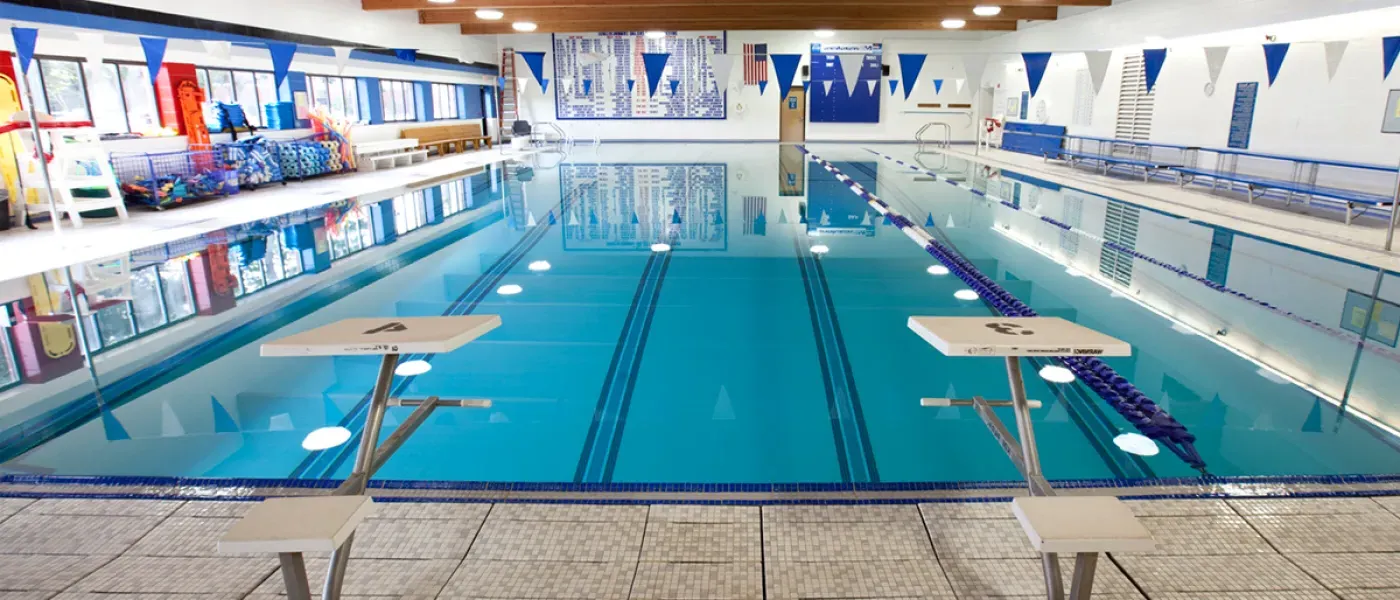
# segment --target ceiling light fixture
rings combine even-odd
[[[940,265],[934,265],[927,268],[927,271],[930,275],[941,276],[949,274],[949,270],[946,266]]]
[[[814,32],[815,37],[822,38],[829,38],[834,36],[835,32],[830,29],[819,29]]]
[[[529,263],[528,269],[533,272],[541,272],[550,270],[552,267],[548,261],[540,260]]]
[[[961,29],[966,25],[966,21],[962,19],[945,19],[941,21],[941,26],[946,29]]]
[[[515,295],[521,293],[524,289],[520,286],[515,284],[507,284],[498,288],[497,293],[501,295]]]
[[[501,11],[496,9],[486,8],[482,8],[475,11],[475,15],[478,19],[485,20],[489,20],[493,21],[502,19],[505,14]]]
[[[986,17],[990,17],[998,15],[1002,12],[1002,8],[999,6],[983,5],[973,7],[973,13],[978,16]]]
[[[667,252],[671,250],[671,245],[664,243],[655,243],[649,248],[654,252],[660,253],[663,252]]]
[[[1041,377],[1047,381],[1064,384],[1073,382],[1077,379],[1073,372],[1064,367],[1055,365],[1047,365],[1038,372]]]
[[[657,30],[653,30],[645,32],[645,37],[649,39],[662,39],[666,37],[666,32]]]
[[[431,370],[431,364],[423,360],[411,360],[398,365],[395,370],[395,375],[402,377],[416,376],[424,374]]]
[[[512,29],[519,32],[531,32],[537,30],[537,25],[532,22],[524,21],[522,22],[516,22],[512,23]]]
[[[810,252],[814,254],[820,255],[828,253],[830,251],[829,247],[823,244],[811,245]]]
[[[1124,433],[1117,436],[1113,439],[1115,445],[1125,452],[1141,456],[1154,456],[1158,454],[1160,450],[1155,441],[1143,435],[1136,433]]]
[[[978,300],[980,296],[975,291],[968,289],[962,289],[954,292],[954,297],[959,300],[970,301]]]
[[[351,433],[347,428],[336,426],[317,428],[310,432],[303,440],[302,447],[307,450],[314,451],[323,450],[338,446],[349,440]]]
[[[455,2],[457,0],[428,0],[428,2],[436,4],[450,4]]]

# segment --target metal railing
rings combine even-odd
[[[942,147],[946,148],[951,146],[951,126],[945,122],[935,121],[926,124],[916,132],[915,138],[918,143],[918,152],[922,153],[927,152],[926,145],[930,143],[938,143]],[[926,140],[923,136],[926,131],[934,127],[939,127],[943,132],[943,138],[940,144],[937,140]]]

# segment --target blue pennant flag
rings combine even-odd
[[[156,83],[162,66],[168,40],[164,38],[153,38],[141,37],[140,40],[147,63],[150,78],[153,85]]]
[[[506,77],[502,76],[497,78],[498,87],[503,90],[506,86]]]
[[[1394,36],[1392,37],[1385,37],[1382,41],[1384,77],[1388,78],[1396,62],[1398,56],[1400,56],[1400,36]],[[31,55],[32,53],[32,43],[31,45]]]
[[[1321,433],[1323,430],[1323,418],[1321,400],[1315,396],[1315,401],[1300,431],[1311,433]]]
[[[551,79],[540,79],[541,91],[542,93],[546,92]]]
[[[553,225],[557,224],[557,219],[555,215],[554,211],[551,210],[548,214],[548,224]]]
[[[649,96],[654,96],[658,87],[662,73],[670,57],[670,53],[643,53],[642,57],[647,80]]]
[[[941,90],[944,80],[942,79],[934,79],[933,81],[935,88],[935,94],[941,94]]]
[[[627,79],[626,82],[627,88],[630,94],[634,89],[636,81],[633,79]]]
[[[598,220],[597,215],[595,210],[591,209],[589,211],[589,218],[588,220],[590,225],[598,225]]]
[[[276,87],[280,88],[288,73],[290,65],[297,49],[296,43],[272,42],[267,42],[266,44],[270,53],[273,65],[273,72]]]
[[[904,82],[904,96],[906,100],[909,98],[918,76],[926,59],[926,54],[901,54],[898,55],[901,72],[901,76]]]
[[[634,211],[633,210],[631,220],[631,224],[639,224],[639,218],[636,212]]]
[[[239,427],[234,419],[221,403],[211,394],[211,404],[215,433],[235,433],[239,431]]]
[[[926,227],[932,227],[936,226],[931,213],[929,214],[924,225]]]
[[[517,52],[516,54],[522,58],[526,63],[536,81],[542,83],[543,79],[543,68],[544,52]]]
[[[400,60],[412,63],[417,61],[417,49],[394,49],[395,56]]]
[[[769,57],[774,67],[776,73],[779,86],[780,101],[785,99],[795,77],[802,55],[798,54],[770,54]]]
[[[669,81],[670,92],[672,96],[676,96],[680,81],[673,79]]]
[[[590,79],[583,79],[582,82],[584,95],[590,95],[593,81]]]
[[[804,80],[802,83],[804,92],[806,92],[810,89],[811,81],[809,80]]]
[[[37,29],[31,28],[12,27],[12,34],[14,41],[21,68],[24,74],[27,75],[34,54],[38,31]]]
[[[890,89],[890,93],[892,97],[895,94],[899,84],[899,80],[895,79],[889,79],[888,82]]]
[[[766,80],[760,80],[758,86],[760,90],[760,96],[766,91],[766,87],[769,81]]]
[[[1154,88],[1159,75],[1165,60],[1167,49],[1144,49],[1143,52],[1144,65],[1146,78],[1146,92],[1151,93]]]
[[[1022,53],[1025,65],[1031,96],[1035,96],[1041,83],[1051,57],[1051,53],[1045,52],[1039,53]]]
[[[724,224],[724,220],[722,214],[716,211],[713,225],[720,225]]]
[[[1267,73],[1270,86],[1272,86],[1276,79],[1289,49],[1290,44],[1286,43],[1275,43],[1273,44],[1264,44],[1263,48],[1265,56]]]
[[[681,224],[682,222],[681,214],[678,209],[673,211],[672,224]]]
[[[101,419],[105,436],[108,441],[129,440],[132,438],[124,427],[108,409],[101,409]]]

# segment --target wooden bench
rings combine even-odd
[[[1290,193],[1288,203],[1293,194],[1303,195],[1307,200],[1318,199],[1345,204],[1345,224],[1351,224],[1358,205],[1393,208],[1393,200],[1391,196],[1348,189],[1302,183],[1245,174],[1199,168],[1175,167],[1180,185],[1184,187],[1193,181],[1197,177],[1205,177],[1213,180],[1241,184],[1247,187],[1249,203],[1270,190]]]
[[[469,143],[474,149],[480,149],[483,144],[489,149],[492,145],[491,137],[483,134],[480,123],[421,127],[401,130],[401,138],[418,140],[417,148],[425,150],[436,149],[439,156],[452,153],[465,151]]]
[[[401,139],[376,142],[359,143],[354,146],[354,153],[356,157],[356,164],[361,171],[372,171],[381,168],[389,168],[401,166],[407,166],[425,161],[429,152],[425,149],[417,149],[420,142],[416,139]]]

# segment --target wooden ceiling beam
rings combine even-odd
[[[659,20],[627,21],[612,19],[601,21],[538,21],[535,33],[578,33],[582,32],[662,30],[669,31],[706,31],[729,30],[733,31],[830,29],[845,30],[944,30],[940,21],[912,21],[903,19],[835,22],[814,18],[748,19],[657,21]],[[469,35],[490,35],[515,33],[508,22],[480,22],[460,25],[461,34]],[[966,27],[958,31],[1015,31],[1016,21],[980,21],[967,21]]]
[[[813,0],[462,0],[448,4],[431,3],[426,0],[361,0],[362,8],[366,10],[444,10],[490,8],[505,10],[524,8],[652,7],[681,6],[777,6],[810,5]],[[1112,0],[840,0],[840,6],[899,6],[928,8],[941,7],[969,7],[981,4],[992,3],[1006,8],[1015,7],[1055,7],[1064,6],[1103,7],[1111,5]]]
[[[581,8],[519,9],[510,11],[507,21],[599,21],[612,19],[634,21],[654,19],[660,21],[757,19],[790,20],[796,17],[828,20],[833,23],[839,20],[883,20],[906,19],[920,21],[934,21],[952,17],[962,18],[970,22],[985,20],[1011,21],[1022,20],[1055,20],[1058,10],[1052,7],[1007,7],[997,17],[988,18],[973,16],[969,7],[881,7],[822,4],[799,6],[753,6],[740,8],[727,6],[647,7],[615,8]],[[484,22],[474,16],[474,9],[420,11],[420,24],[473,24]]]

